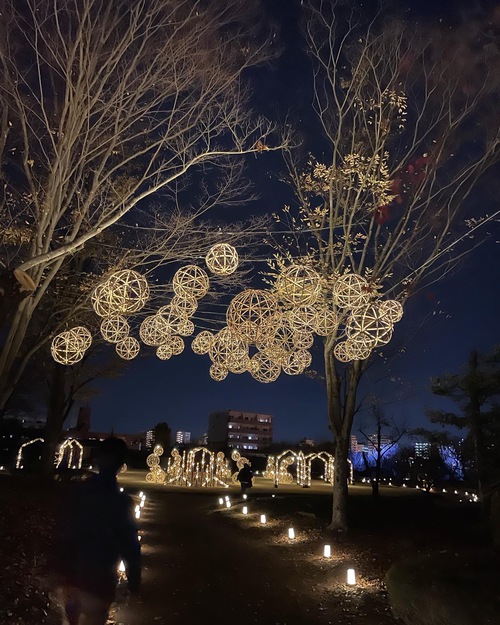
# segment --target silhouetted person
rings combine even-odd
[[[253,477],[253,473],[250,468],[249,464],[244,464],[238,473],[237,480],[240,482],[242,494],[245,494],[248,488],[251,488],[253,485],[252,479]]]
[[[99,474],[75,486],[70,498],[66,515],[59,532],[56,547],[56,574],[58,578],[58,600],[62,608],[64,625],[105,625],[111,605],[115,597],[117,582],[117,568],[121,558],[125,563],[129,591],[133,593],[139,590],[141,573],[140,550],[137,528],[133,518],[131,497],[119,491],[116,475],[125,461],[127,448],[125,442],[116,438],[109,438],[101,443],[97,460]]]

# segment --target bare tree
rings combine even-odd
[[[500,73],[500,52],[476,22],[449,29],[445,26],[415,25],[396,20],[388,21],[380,13],[367,24],[356,11],[356,3],[336,2],[310,2],[305,9],[304,32],[314,67],[315,109],[323,133],[325,156],[320,160],[310,156],[306,165],[294,156],[289,158],[290,179],[297,198],[297,213],[289,206],[277,218],[291,230],[284,240],[277,240],[277,266],[300,256],[302,262],[316,268],[323,276],[325,300],[345,322],[345,312],[335,304],[334,286],[338,277],[350,271],[365,277],[371,297],[385,296],[404,302],[425,284],[442,279],[468,250],[477,244],[476,230],[494,217],[491,213],[466,221],[471,195],[499,158],[499,120],[497,102]],[[347,529],[347,461],[351,428],[357,407],[358,386],[368,360],[355,360],[343,365],[334,355],[334,347],[343,334],[343,323],[323,341],[329,425],[333,435],[336,466],[333,491],[332,530]]]
[[[99,0],[5,0],[1,3],[0,48],[0,146],[2,186],[0,204],[3,243],[0,307],[13,307],[0,317],[9,321],[0,358],[0,406],[4,405],[11,386],[10,373],[22,347],[34,313],[67,259],[161,190],[171,190],[193,171],[199,181],[209,169],[221,172],[223,180],[215,195],[235,176],[233,156],[280,148],[268,145],[274,126],[263,119],[255,119],[245,107],[247,89],[241,77],[246,68],[269,60],[276,53],[272,35],[255,8],[240,0],[210,4],[196,0],[150,0],[106,2]]]

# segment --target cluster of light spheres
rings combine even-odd
[[[186,265],[175,272],[173,280],[173,289],[175,294],[180,298],[194,298],[197,300],[202,298],[207,294],[209,287],[209,278],[205,271],[195,265]]]
[[[165,471],[161,468],[160,463],[160,458],[164,452],[163,446],[157,444],[154,448],[153,453],[147,456],[146,461],[149,471],[146,477],[146,482],[159,483],[164,483],[166,476]]]
[[[92,336],[89,330],[82,326],[78,326],[63,332],[54,337],[51,344],[51,354],[54,360],[60,364],[67,365],[72,365],[82,360],[86,352],[91,345],[92,341]]]
[[[235,248],[229,244],[225,243],[220,243],[211,247],[205,258],[206,264],[211,272],[216,275],[229,275],[235,272],[238,266],[239,262],[238,254]]]

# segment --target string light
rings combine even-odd
[[[182,455],[174,448],[171,453],[171,457],[168,462],[166,473],[166,482],[170,485],[189,487],[215,487],[219,486],[228,487],[231,476],[231,472],[229,466],[229,461],[222,452],[215,453],[203,447],[197,447],[188,451],[184,451]]]
[[[24,448],[38,442],[44,442],[44,439],[39,437],[26,442],[21,445],[18,451],[16,462],[16,469],[18,469],[22,468],[22,457]]]
[[[76,468],[81,469],[82,465],[83,455],[84,450],[82,444],[75,439],[70,438],[64,441],[60,446],[56,454],[55,463],[55,467],[59,468],[64,458],[65,452],[69,447],[69,456],[67,464],[67,468]],[[73,459],[74,447],[76,447],[78,452],[78,456],[77,467],[73,466]]]

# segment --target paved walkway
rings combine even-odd
[[[328,622],[311,618],[311,605],[305,605],[294,586],[294,578],[298,573],[288,561],[280,559],[254,531],[247,531],[218,510],[214,493],[195,494],[143,488],[147,498],[140,524],[144,562],[143,589],[139,601],[132,599],[129,605],[118,610],[114,621],[124,625],[172,625],[205,623],[240,625],[254,624],[277,625]]]

